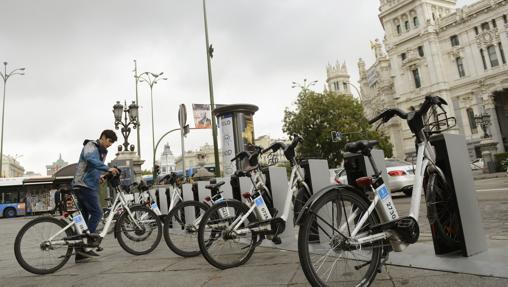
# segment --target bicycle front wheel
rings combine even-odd
[[[300,227],[298,239],[298,248],[300,263],[306,277],[312,286],[368,286],[375,278],[380,262],[382,251],[382,242],[375,242],[364,246],[355,245],[351,235],[360,219],[366,212],[369,205],[368,201],[352,191],[343,189],[338,190],[334,189],[321,197],[311,206]],[[378,217],[374,213],[369,215],[367,220],[354,238],[360,237],[368,234],[368,228],[379,223]]]
[[[175,253],[184,257],[189,257],[196,256],[200,254],[198,239],[198,233],[199,223],[208,208],[207,204],[197,201],[186,201],[180,203],[171,210],[164,223],[164,236],[167,246]]]
[[[126,251],[134,255],[142,255],[147,254],[154,250],[160,242],[162,235],[162,224],[160,218],[150,209],[144,206],[135,205],[129,208],[131,212],[130,215],[127,210],[122,213],[115,225],[115,235],[121,247]]]
[[[246,220],[233,230],[232,224],[247,213],[249,209],[244,203],[234,200],[228,200],[212,205],[204,215],[200,223],[198,235],[199,248],[206,260],[212,265],[220,269],[225,269],[239,266],[247,262],[254,252],[257,235],[250,230],[247,226],[255,220],[255,216],[249,216]]]
[[[462,239],[462,231],[458,206],[453,192],[450,188],[438,174],[434,172],[429,174],[427,189],[427,204],[428,210],[427,215],[432,229],[439,234],[443,241],[443,243],[451,247],[455,247],[460,246]]]
[[[47,274],[55,272],[63,266],[68,261],[72,254],[72,247],[67,244],[62,240],[66,237],[70,237],[73,234],[71,229],[68,229],[51,240],[50,238],[66,227],[66,223],[58,219],[51,217],[39,217],[28,222],[18,233],[15,240],[14,249],[15,257],[21,267],[30,272],[36,274]]]

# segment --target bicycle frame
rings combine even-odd
[[[414,183],[409,214],[417,223],[420,209],[421,197],[423,189],[423,181],[427,167],[430,165],[434,166],[438,171],[442,173],[440,169],[435,164],[435,153],[427,139],[425,138],[417,147],[417,157]],[[351,233],[351,238],[355,238],[357,242],[352,242],[360,245],[366,243],[389,238],[393,233],[386,231],[363,237],[357,235],[372,212],[373,212],[375,208],[380,216],[382,223],[389,222],[384,218],[390,218],[383,207],[377,204],[381,204],[379,195],[371,185],[371,188],[375,195],[367,211],[361,218],[355,228]],[[358,210],[355,210],[349,218],[347,223],[343,223],[338,232],[342,232],[346,230],[348,224],[352,224]]]
[[[107,217],[103,231],[99,235],[102,239],[106,236],[110,226],[113,220],[114,215],[119,208],[123,208],[128,213],[131,218],[135,218],[132,213],[128,206],[128,202],[125,197],[122,191],[117,188],[117,193],[114,201],[112,205],[111,211]],[[47,240],[53,245],[69,245],[78,244],[84,241],[82,239],[74,240],[61,240],[53,241],[53,239],[61,234],[67,230],[67,229],[72,228],[77,224],[73,219],[68,225],[56,233]],[[76,202],[75,196],[72,194],[73,201]],[[78,215],[81,216],[81,212],[78,208]],[[138,221],[133,222],[139,227]]]
[[[300,183],[309,191],[310,191],[309,187],[305,182],[300,166],[298,164],[294,164],[292,170],[289,182],[288,183],[288,190],[285,201],[282,216],[279,217],[285,222],[287,222],[289,215],[291,205],[293,196],[298,190],[298,183]],[[238,218],[230,225],[234,227],[231,230],[238,234],[246,233],[249,231],[246,229],[238,229],[243,223],[257,207],[256,203],[253,200],[249,209],[247,213],[240,218]],[[256,173],[255,178],[258,182],[254,185],[252,189],[256,189],[260,184],[265,190],[269,190],[264,183],[265,182],[258,180],[262,177]]]

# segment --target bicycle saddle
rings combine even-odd
[[[379,143],[377,140],[361,140],[353,142],[345,144],[345,150],[352,153],[356,153],[360,152],[363,154],[369,154],[371,149]]]
[[[225,183],[224,181],[220,181],[220,182],[214,184],[206,185],[205,188],[207,189],[214,190],[218,190],[220,186],[224,185]]]

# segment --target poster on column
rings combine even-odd
[[[208,104],[192,104],[194,121],[195,123],[195,128],[201,129],[205,129],[212,128],[212,124],[210,110],[210,105]]]
[[[220,119],[220,125],[222,148],[223,159],[224,171],[224,178],[233,175],[236,170],[236,163],[231,161],[235,156],[236,152],[235,150],[234,137],[233,122],[233,118],[232,114],[224,114]]]

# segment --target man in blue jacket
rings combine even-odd
[[[104,130],[101,134],[99,139],[95,141],[91,140],[85,140],[83,144],[84,146],[81,152],[75,176],[73,182],[73,187],[78,190],[75,193],[78,200],[78,204],[89,230],[92,235],[89,239],[91,239],[98,236],[95,234],[96,228],[102,217],[102,210],[99,201],[99,183],[103,181],[102,177],[104,173],[110,171],[115,175],[120,172],[115,168],[109,168],[104,162],[107,154],[107,150],[117,139],[115,132],[111,130]],[[87,257],[97,256],[99,255],[91,250],[76,249],[76,263]]]

